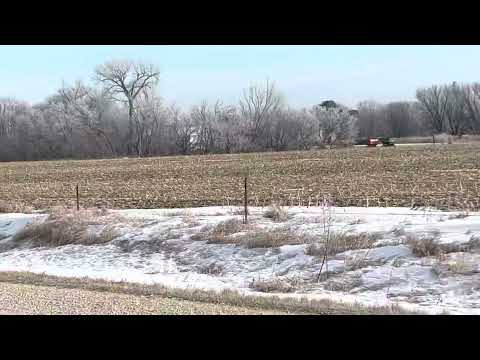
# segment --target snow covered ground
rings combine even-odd
[[[330,226],[326,227],[326,209],[319,207],[288,207],[288,221],[277,223],[263,216],[265,208],[250,208],[249,222],[259,229],[288,229],[309,238],[321,237],[328,228],[331,232],[362,233],[375,234],[378,239],[372,248],[345,251],[329,257],[327,266],[322,266],[322,257],[306,255],[307,244],[285,245],[278,248],[248,248],[232,244],[210,244],[190,237],[206,228],[233,218],[242,219],[235,207],[207,207],[188,209],[121,210],[112,211],[119,219],[114,224],[118,234],[111,242],[99,245],[69,245],[58,247],[17,247],[0,253],[0,271],[27,271],[52,275],[147,283],[157,283],[172,287],[214,289],[236,289],[246,294],[255,293],[250,286],[253,281],[283,279],[294,285],[294,292],[274,295],[315,298],[329,298],[341,301],[378,305],[395,304],[429,313],[480,314],[480,252],[451,252],[442,256],[417,257],[403,241],[411,234],[422,235],[435,233],[440,243],[466,243],[480,234],[480,213],[470,213],[466,216],[435,210],[415,210],[404,208],[365,208],[351,207],[327,209],[331,219]],[[44,220],[48,215],[36,214],[0,214],[0,245],[10,243],[13,235],[29,223]],[[319,271],[328,267],[328,277],[317,281]]]

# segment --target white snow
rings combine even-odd
[[[395,304],[429,313],[448,312],[458,314],[480,314],[480,254],[449,253],[445,259],[419,258],[413,255],[409,247],[399,243],[409,233],[418,235],[438,232],[440,242],[468,242],[472,236],[480,235],[480,213],[470,213],[467,217],[457,218],[454,213],[428,209],[416,210],[405,208],[364,208],[352,207],[328,209],[332,220],[330,231],[379,233],[380,237],[374,248],[345,251],[328,259],[329,278],[316,282],[322,259],[305,254],[306,245],[284,245],[277,249],[250,249],[230,244],[208,244],[204,241],[192,240],[191,236],[202,229],[232,218],[242,219],[240,215],[234,215],[235,207],[206,207],[185,209],[121,210],[111,211],[124,217],[139,220],[128,224],[114,223],[120,235],[108,244],[91,246],[73,245],[50,248],[14,248],[0,253],[0,271],[28,271],[60,276],[81,277],[152,284],[156,283],[171,287],[213,289],[235,289],[247,294],[255,293],[249,288],[251,280],[281,278],[295,282],[295,294],[274,294],[289,297],[323,298],[374,305]],[[320,207],[289,207],[289,221],[282,223],[275,223],[262,216],[264,208],[250,208],[249,221],[264,229],[287,228],[300,234],[321,236],[325,230],[325,209]],[[12,241],[12,236],[30,222],[44,220],[47,215],[1,214],[0,219],[0,244]],[[353,268],[348,265],[359,259],[363,260],[361,268]],[[209,269],[217,269],[217,273],[209,273]]]

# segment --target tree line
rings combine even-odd
[[[155,65],[123,61],[112,61],[99,66],[94,71],[95,85],[87,85],[80,81],[72,85],[63,84],[60,89],[40,103],[32,105],[15,99],[0,99],[0,161],[57,159],[68,158],[94,158],[128,156],[150,156],[184,154],[203,154],[266,151],[307,150],[316,147],[352,144],[356,139],[374,136],[389,136],[398,137],[435,134],[445,132],[460,136],[467,133],[477,134],[480,128],[480,88],[479,84],[434,86],[417,91],[417,101],[382,104],[370,101],[361,102],[355,111],[333,101],[325,101],[308,109],[295,109],[288,106],[273,84],[268,82],[245,89],[238,104],[227,105],[219,101],[212,103],[204,101],[185,112],[176,105],[166,105],[155,90],[161,75]]]

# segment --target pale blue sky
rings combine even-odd
[[[213,101],[219,98],[226,103],[237,103],[244,88],[254,83],[264,82],[267,78],[274,81],[290,105],[295,107],[312,106],[328,98],[354,107],[359,101],[369,99],[378,101],[413,100],[417,87],[454,81],[463,82],[480,81],[480,46],[270,46],[266,45],[250,46],[101,46],[20,46],[0,46],[0,97],[8,96],[35,103],[53,93],[64,82],[71,83],[79,79],[91,83],[95,66],[111,59],[132,59],[156,64],[160,68],[161,76],[158,91],[168,104],[175,101],[179,106],[188,107],[204,99]]]

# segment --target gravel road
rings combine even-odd
[[[107,315],[146,315],[151,314],[174,315],[192,315],[196,314],[207,315],[217,314],[228,315],[281,314],[281,312],[219,304],[204,303],[163,297],[154,295],[150,296],[134,295],[77,289],[71,289],[22,284],[0,283],[0,314],[20,315],[29,314],[84,315],[90,314]]]

